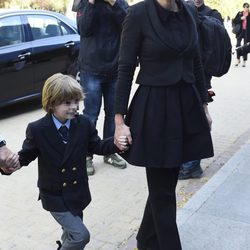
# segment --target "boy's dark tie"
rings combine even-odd
[[[68,135],[68,130],[67,126],[63,125],[59,128],[59,132],[64,142],[67,143]]]

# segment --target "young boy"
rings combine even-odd
[[[126,138],[123,137],[114,144],[114,138],[109,138],[103,141],[98,137],[96,128],[84,115],[77,115],[79,103],[84,97],[83,91],[77,81],[69,76],[59,73],[50,77],[45,83],[42,93],[42,103],[43,109],[48,113],[42,118],[29,124],[26,131],[26,138],[23,143],[22,149],[19,153],[20,166],[25,166],[38,157],[38,176],[39,198],[41,200],[43,208],[49,212],[62,227],[63,231],[62,238],[62,243],[58,241],[59,246],[58,249],[65,250],[73,249],[76,250],[82,250],[89,241],[90,237],[89,231],[83,223],[83,209],[90,203],[91,199],[86,168],[86,156],[87,152],[91,152],[95,154],[106,155],[118,152],[120,147],[121,150],[126,150]]]

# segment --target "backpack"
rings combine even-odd
[[[231,64],[232,52],[232,48],[231,41],[226,29],[221,22],[217,19],[211,16],[200,16],[199,32],[200,40],[201,53],[205,72],[209,75],[218,77],[222,76],[227,73],[229,69]]]
[[[207,75],[219,77],[227,73],[229,69],[231,64],[232,52],[232,48],[231,41],[226,29],[221,21],[211,15],[214,10],[212,10],[206,15],[200,15],[196,9],[195,5],[187,4],[191,7],[193,14],[195,9],[195,17],[198,28],[200,49],[201,49],[201,54],[204,70]]]

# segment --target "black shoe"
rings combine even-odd
[[[194,178],[201,178],[203,174],[203,171],[201,167],[200,166],[197,168],[195,168],[191,170],[187,170],[181,169],[179,173],[178,179],[180,180],[184,180]]]
[[[61,240],[57,240],[56,243],[57,245],[58,243],[58,246],[57,250],[60,250],[62,246],[61,242],[59,241]]]

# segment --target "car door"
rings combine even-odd
[[[54,16],[43,14],[35,15],[30,13],[27,18],[33,38],[32,47],[33,45],[32,61],[34,66],[35,76],[35,88],[38,92],[41,90],[45,80],[52,75],[59,72],[63,73],[67,72],[70,62],[72,59],[72,51],[76,45],[76,41],[79,45],[79,38],[77,34],[65,24],[58,19]]]
[[[14,16],[4,17],[0,17],[0,106],[13,100],[14,99],[21,99],[25,96],[31,95],[34,91],[33,80],[32,64],[31,59],[31,42],[26,41],[25,34],[25,28],[22,24],[21,18],[18,14]]]

